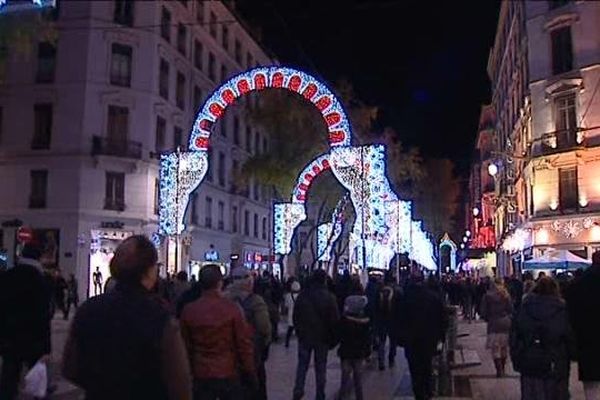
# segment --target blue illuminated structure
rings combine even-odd
[[[56,7],[56,0],[22,0],[18,1],[14,0],[0,0],[0,14],[5,14],[15,12],[31,10],[36,10],[41,8]]]

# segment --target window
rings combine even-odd
[[[220,119],[220,127],[221,133],[223,137],[227,137],[228,135],[227,128],[227,118],[228,117],[224,116]]]
[[[124,145],[128,137],[128,122],[129,110],[125,107],[110,105],[108,109],[107,134],[109,145]]]
[[[125,209],[124,198],[124,191],[125,177],[124,173],[110,172],[106,172],[106,189],[105,198],[104,209],[111,210],[122,211]]]
[[[255,213],[254,215],[253,222],[253,236],[256,238],[258,238],[258,214]]]
[[[250,229],[249,226],[249,216],[250,214],[248,210],[245,210],[244,213],[244,235],[249,236]]]
[[[240,131],[239,133],[240,127],[240,123],[239,118],[238,116],[234,116],[233,121],[233,141],[235,145],[239,145],[240,143]]]
[[[247,69],[249,69],[253,67],[254,62],[252,54],[249,52],[247,52],[246,57],[246,65]]]
[[[154,215],[158,215],[159,214],[160,196],[160,182],[158,178],[155,178],[154,191]]]
[[[161,21],[161,35],[165,40],[169,42],[170,41],[171,31],[171,13],[164,7],[162,8]]]
[[[217,20],[216,16],[212,11],[210,14],[209,27],[209,31],[211,36],[216,39],[217,33]]]
[[[196,110],[201,106],[202,98],[202,90],[197,86],[194,87],[194,92],[193,97],[194,105],[193,105]]]
[[[161,58],[160,62],[159,81],[159,95],[167,101],[169,97],[169,65],[167,61]]]
[[[218,184],[223,187],[225,186],[226,178],[225,155],[223,152],[219,152],[218,165]]]
[[[210,146],[207,152],[208,158],[209,163],[207,172],[206,174],[206,178],[208,182],[213,182],[213,172],[214,164],[212,148]]]
[[[248,126],[246,126],[246,149],[248,153],[252,153],[252,135],[251,128]]]
[[[194,45],[194,64],[197,69],[202,70],[203,68],[203,46],[201,42],[197,40],[195,40]]]
[[[227,26],[223,24],[222,29],[222,45],[224,49],[224,50],[228,51],[229,49],[229,31]]]
[[[182,146],[182,129],[179,127],[174,127],[174,141],[173,141],[175,149]]]
[[[224,230],[224,203],[221,201],[219,201],[218,204],[218,220],[217,229],[220,230]]]
[[[212,228],[212,198],[210,197],[206,197],[205,210],[205,227],[210,228]]]
[[[221,81],[225,81],[227,77],[227,67],[225,65],[221,65],[221,69],[220,73],[221,77]]]
[[[552,68],[553,74],[560,74],[569,71],[573,68],[573,61],[572,46],[571,31],[569,26],[551,31],[552,53]]]
[[[232,229],[233,233],[237,233],[238,231],[238,208],[237,206],[233,206],[232,209],[232,221],[231,219],[232,225]]]
[[[259,182],[255,179],[254,186],[254,199],[255,201],[259,201],[260,197],[260,186]]]
[[[237,39],[235,39],[234,46],[234,56],[237,63],[240,64],[242,63],[242,49],[241,42]]]
[[[43,103],[34,105],[34,133],[31,148],[35,150],[42,149],[50,149],[53,119],[53,109],[52,104]]]
[[[256,154],[259,154],[260,152],[260,132],[256,132],[255,135],[255,141],[254,150]]]
[[[36,83],[49,83],[54,82],[55,77],[56,61],[56,46],[49,42],[40,42],[38,45],[38,60],[36,78]]]
[[[578,207],[578,191],[577,172],[577,168],[561,168],[559,171],[559,181],[560,203],[560,207],[562,212],[576,211]]]
[[[2,143],[3,133],[3,109],[4,108],[0,107],[0,144]]]
[[[162,151],[165,147],[166,125],[166,121],[163,117],[157,116],[156,123],[156,134],[155,147],[155,151],[158,152]]]
[[[134,0],[115,0],[114,18],[113,19],[114,22],[122,25],[131,26],[133,25],[133,14]]]
[[[32,170],[30,173],[30,187],[29,208],[46,208],[47,196],[47,190],[48,170]]]
[[[176,86],[176,101],[177,107],[183,110],[185,110],[185,84],[186,80],[184,75],[180,72],[177,73]]]
[[[184,24],[180,23],[178,24],[177,35],[177,48],[180,53],[185,56],[186,54],[186,46],[187,30]]]
[[[112,46],[112,51],[110,75],[110,83],[114,85],[123,86],[127,87],[131,86],[132,58],[132,47],[115,43]]]
[[[263,217],[262,222],[262,238],[263,240],[267,240],[267,218],[265,217]]]
[[[197,4],[196,15],[197,20],[201,25],[204,21],[204,6],[203,2],[206,0],[197,0],[196,3]]]
[[[555,98],[555,127],[557,138],[557,144],[558,148],[564,148],[570,146],[575,145],[576,141],[577,122],[576,117],[576,98],[574,93],[565,95]]]
[[[231,188],[231,192],[236,194],[238,190],[237,185],[237,181],[239,178],[239,174],[240,170],[239,165],[239,161],[235,159],[232,162],[232,177],[231,181],[232,183]]]
[[[216,77],[216,65],[215,57],[213,53],[209,52],[208,63],[208,78],[214,81]]]
[[[266,153],[267,153],[268,149],[267,137],[263,137],[263,152]]]
[[[193,193],[190,200],[191,204],[190,220],[191,224],[196,225],[198,225],[198,216],[197,203],[198,195],[197,193]]]
[[[570,0],[550,0],[548,1],[549,9],[552,10],[561,7],[569,3]]]

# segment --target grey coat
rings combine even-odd
[[[513,309],[511,299],[508,297],[503,297],[499,291],[492,287],[484,296],[480,308],[480,313],[482,317],[487,323],[487,333],[504,333],[508,334],[510,332],[512,311]]]

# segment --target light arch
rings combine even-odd
[[[440,265],[440,271],[443,267],[442,263],[441,250],[445,247],[449,247],[450,251],[450,267],[452,271],[456,271],[456,257],[457,247],[456,243],[452,240],[447,232],[446,232],[442,238],[439,245],[439,251],[440,255],[439,259]]]
[[[239,74],[231,78],[214,91],[212,95],[206,100],[197,115],[190,134],[189,145],[189,151],[207,151],[212,129],[215,124],[224,114],[227,107],[234,103],[236,99],[250,92],[273,88],[285,89],[301,95],[316,107],[322,116],[328,129],[328,140],[331,147],[340,146],[347,146],[351,144],[352,133],[348,117],[341,103],[327,86],[309,74],[290,67],[272,66],[268,67],[258,67]]]

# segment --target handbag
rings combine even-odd
[[[48,377],[47,368],[45,363],[41,361],[37,361],[33,367],[29,370],[25,376],[24,380],[24,384],[23,393],[38,398],[42,398],[46,396],[47,392]]]

